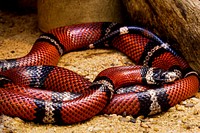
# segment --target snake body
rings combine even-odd
[[[176,104],[192,96],[198,92],[199,86],[198,74],[194,72],[179,52],[173,49],[169,44],[165,43],[152,33],[140,27],[126,26],[117,23],[105,22],[98,22],[94,23],[89,23],[60,27],[43,34],[37,39],[29,53],[23,57],[15,59],[0,60],[0,113],[14,117],[19,117],[25,120],[43,123],[71,124],[87,120],[98,114],[110,114],[131,115],[135,116],[140,115],[150,115],[165,111]],[[109,68],[99,73],[92,83],[83,77],[70,70],[56,66],[61,56],[66,53],[80,49],[99,48],[107,48],[107,47],[117,49],[126,55],[138,65],[136,66],[125,66]]]

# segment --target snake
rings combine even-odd
[[[165,111],[184,100],[193,96],[199,91],[199,78],[198,73],[191,68],[181,53],[171,45],[162,41],[158,36],[146,29],[140,27],[129,25],[125,25],[113,22],[92,22],[90,23],[76,24],[53,29],[45,33],[42,33],[36,41],[28,54],[22,57],[13,59],[4,59],[0,60],[0,113],[13,117],[18,117],[26,121],[31,121],[37,123],[68,124],[72,124],[82,122],[91,119],[93,116],[103,114],[112,114],[137,116],[141,115],[146,116],[157,114]],[[58,61],[62,55],[73,51],[91,49],[96,48],[107,49],[116,49],[130,58],[136,65],[117,66],[108,68],[100,72],[92,82],[85,78],[85,77],[65,68],[57,66]]]

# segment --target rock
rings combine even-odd
[[[153,130],[157,132],[159,131],[159,128],[157,127],[153,127]]]
[[[175,106],[177,111],[184,111],[185,110],[184,106],[178,105]]]
[[[185,107],[194,107],[194,104],[192,103],[189,103],[185,104]]]
[[[136,119],[134,118],[133,118],[129,120],[131,121],[129,122],[136,123]]]
[[[102,128],[100,127],[91,126],[86,129],[90,132],[97,132],[102,130]]]
[[[130,14],[131,22],[134,24],[154,30],[153,32],[156,33],[163,38],[168,40],[169,43],[178,47],[176,48],[180,50],[192,67],[196,71],[200,72],[200,44],[200,37],[199,39],[200,33],[200,19],[199,0],[183,0],[185,1],[177,0],[179,1],[173,0],[168,0],[164,1],[156,0],[123,0],[129,14]]]
[[[193,112],[193,115],[198,115],[200,112],[200,110],[195,108]]]
[[[147,123],[143,123],[143,121],[140,125],[141,127],[146,128],[150,128],[150,127]]]
[[[200,99],[200,93],[197,93],[195,96],[195,97]]]
[[[125,122],[129,122],[131,120],[126,118],[127,117],[119,117],[119,121]]]

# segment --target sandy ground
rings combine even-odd
[[[170,133],[174,132],[179,133],[195,133],[200,132],[200,92],[196,96],[182,102],[174,107],[170,108],[167,112],[145,118],[142,116],[135,118],[128,116],[124,117],[113,114],[114,115],[102,115],[93,117],[92,119],[82,123],[71,125],[62,126],[52,125],[45,125],[35,124],[31,122],[25,122],[18,118],[13,118],[3,115],[0,116],[0,132],[5,133],[83,133],[81,132],[88,133],[121,133],[138,132],[144,133],[155,132]],[[20,15],[16,13],[12,13],[0,11],[0,59],[3,59],[19,57],[26,55],[31,48],[33,43],[41,33],[37,27],[37,14],[32,14]],[[120,53],[116,51],[112,50],[87,50],[85,51],[71,52],[62,57],[58,65],[72,70],[88,78],[92,81],[99,72],[104,69],[113,66],[118,66],[122,65],[131,64],[131,61],[127,57]]]

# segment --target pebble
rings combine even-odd
[[[143,118],[144,120],[144,116],[140,115],[142,116],[138,116],[136,119],[136,123],[141,123],[142,121]]]
[[[93,130],[93,126],[91,126],[86,129],[91,132]]]
[[[191,126],[187,124],[184,124],[183,127],[184,128],[188,130],[191,129]]]
[[[193,115],[198,115],[200,112],[200,110],[199,110],[195,108],[193,112]]]
[[[179,111],[184,111],[184,109],[185,111],[184,106],[176,105],[176,110]]]
[[[158,124],[158,121],[153,118],[150,118],[149,121],[151,124]]]
[[[122,116],[125,117],[127,116],[126,112],[123,112]]]
[[[200,96],[199,98],[196,97],[192,97],[191,100],[197,103],[200,101],[200,98],[199,100]],[[200,95],[200,94],[199,93],[199,95]]]
[[[197,98],[200,98],[200,93],[198,93],[194,96]]]
[[[129,122],[136,123],[136,119],[134,118],[133,118],[129,120],[131,121]]]
[[[131,120],[129,119],[128,119],[125,117],[119,117],[119,121],[128,122]]]
[[[141,122],[146,122],[146,120],[145,119],[141,119]]]
[[[181,105],[186,105],[188,103],[185,101],[180,102]]]
[[[131,116],[126,116],[126,118],[130,120],[134,118]]]
[[[157,127],[153,127],[153,130],[157,132],[158,130],[159,132],[159,128]]]
[[[14,53],[16,52],[13,50],[9,52]]]
[[[193,107],[195,105],[192,103],[189,103],[185,104],[185,107]]]
[[[172,112],[175,111],[175,107],[171,107],[168,111],[168,112]]]
[[[183,117],[181,120],[182,123],[186,123],[188,120],[188,118],[187,117]]]
[[[90,128],[89,126],[87,130],[91,132],[97,132],[103,130],[101,129],[103,128],[99,127],[90,126]]]
[[[100,127],[94,127],[93,130],[94,132],[101,131],[103,129]]]
[[[108,117],[111,115],[105,114],[103,114],[103,116]]]
[[[140,126],[144,128],[150,128],[150,126],[149,125],[145,123],[141,123]]]
[[[112,115],[108,115],[111,117],[117,117],[117,114],[110,114]]]
[[[111,118],[115,117],[117,116],[113,116],[111,113],[111,115],[105,114],[103,116],[109,119],[113,119]]]
[[[143,117],[145,116],[141,115],[137,117],[137,119],[141,119],[140,120],[145,118]]]
[[[119,119],[120,121],[129,122],[133,119],[135,119],[131,116],[127,116],[125,117],[119,116]]]

